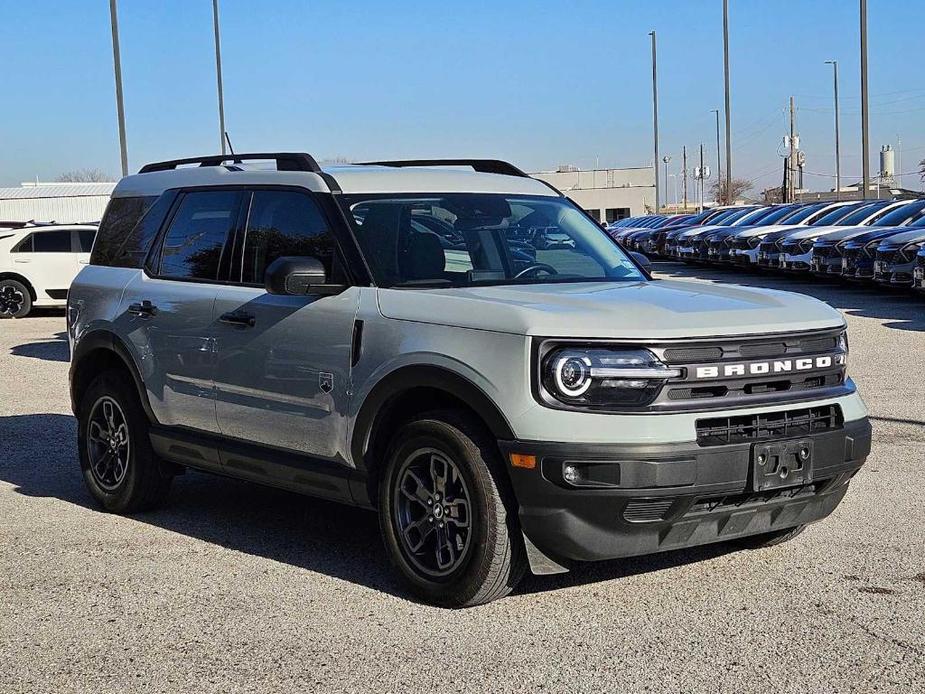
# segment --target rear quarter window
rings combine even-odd
[[[135,233],[139,223],[158,198],[152,197],[126,197],[112,198],[102,219],[93,248],[90,260],[90,264],[117,267],[141,267],[148,247],[153,239],[153,234],[149,237],[142,233]]]

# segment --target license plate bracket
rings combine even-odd
[[[753,488],[756,492],[803,485],[812,481],[813,454],[813,442],[810,438],[766,443],[754,444],[752,454]]]

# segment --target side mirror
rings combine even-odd
[[[637,263],[647,272],[651,272],[651,262],[649,258],[642,253],[636,252],[631,251],[630,254]]]
[[[327,284],[326,272],[321,261],[313,257],[284,256],[276,259],[267,268],[265,274],[265,288],[268,293],[276,295],[286,295],[303,296],[311,294],[319,294],[328,295],[338,293],[344,289],[344,285],[333,285]]]

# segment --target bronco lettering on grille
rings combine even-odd
[[[758,376],[768,374],[789,373],[795,371],[805,371],[830,368],[845,363],[845,356],[841,354],[801,358],[726,364],[713,366],[699,366],[695,368],[695,379],[725,378],[751,376]]]

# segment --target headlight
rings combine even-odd
[[[849,346],[847,332],[844,332],[839,335],[837,345],[837,349],[843,353],[841,357],[845,370],[846,375],[847,373],[848,360],[849,352]]]
[[[757,248],[762,242],[762,237],[756,236],[748,239],[748,245],[752,248]]]
[[[914,242],[909,244],[908,244],[902,248],[902,252],[906,253],[910,253],[913,255],[917,254],[919,250],[925,246],[925,242]]]
[[[545,395],[564,405],[594,409],[606,409],[610,407],[646,405],[654,399],[666,380],[680,376],[680,370],[669,368],[647,350],[637,349],[622,349],[561,347],[552,350],[543,357],[540,365],[541,383]]]

